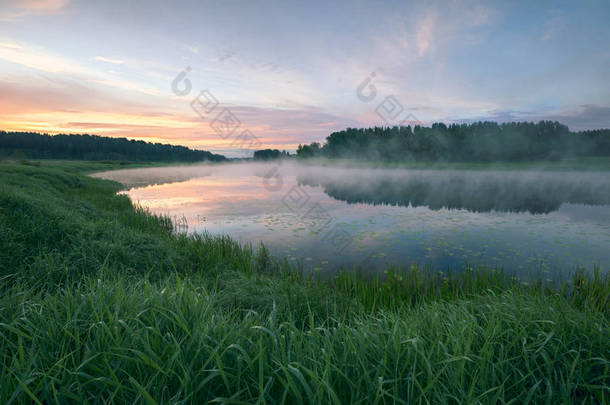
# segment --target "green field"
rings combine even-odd
[[[134,206],[126,196],[116,195],[120,184],[85,176],[92,171],[124,167],[113,163],[61,162],[2,162],[0,170],[0,403],[171,403],[186,404],[303,403],[420,404],[437,403],[547,403],[610,403],[610,276],[598,272],[577,275],[554,288],[538,282],[524,284],[506,274],[489,270],[472,270],[450,276],[411,269],[391,272],[382,281],[344,273],[332,279],[313,279],[296,271],[280,258],[271,258],[264,247],[241,246],[226,237],[190,236],[175,231],[171,220]]]

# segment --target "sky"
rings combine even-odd
[[[87,133],[182,145],[237,156],[250,147],[295,150],[298,144],[322,141],[331,133],[348,127],[443,122],[558,120],[574,130],[610,128],[610,1],[357,1],[177,1],[0,0],[0,129],[58,133]]]

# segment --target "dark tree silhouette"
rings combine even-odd
[[[362,129],[348,128],[343,131],[335,132],[326,138],[326,143],[322,146],[316,142],[309,145],[300,145],[296,153],[299,158],[323,157],[330,158],[351,158],[365,160],[404,161],[507,161],[554,160],[563,158],[587,156],[610,156],[610,129],[576,132],[571,132],[568,127],[557,122],[541,121],[537,123],[523,122],[499,123],[493,122],[478,122],[470,124],[452,124],[448,126],[442,123],[436,123],[429,127],[418,126],[394,127],[377,127]]]
[[[224,156],[205,151],[190,149],[186,147],[117,138],[103,137],[95,135],[52,135],[26,132],[8,132],[0,131],[0,156],[40,159],[75,159],[98,160],[121,160],[142,162],[147,161],[173,162],[218,161],[227,160]]]
[[[271,160],[276,159],[285,158],[290,156],[288,152],[284,151],[280,151],[276,149],[264,149],[262,150],[258,150],[254,152],[254,159],[257,160]]]

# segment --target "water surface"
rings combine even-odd
[[[389,265],[408,266],[414,264],[441,269],[462,269],[465,265],[499,267],[524,276],[542,271],[553,277],[582,268],[590,270],[596,265],[606,272],[610,263],[610,177],[607,172],[434,170],[340,168],[301,165],[292,163],[243,163],[120,170],[100,173],[95,176],[121,181],[128,188],[125,192],[132,200],[156,213],[169,215],[184,225],[188,232],[208,232],[212,234],[226,234],[243,243],[264,244],[275,254],[314,271],[329,272],[344,266],[381,270]]]

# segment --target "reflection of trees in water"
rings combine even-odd
[[[184,182],[197,177],[205,177],[211,174],[204,172],[199,168],[167,168],[161,167],[159,168],[127,169],[123,170],[117,170],[95,173],[91,176],[119,182],[126,188],[136,188],[161,185]]]
[[[352,203],[382,204],[404,206],[426,206],[434,210],[445,208],[464,209],[476,212],[502,211],[507,212],[528,212],[536,214],[548,213],[559,209],[562,203],[597,205],[610,204],[610,177],[602,174],[584,175],[580,176],[568,173],[535,173],[513,172],[488,174],[469,172],[458,173],[454,172],[427,172],[411,173],[389,175],[356,173],[348,178],[333,177],[317,178],[312,175],[301,175],[297,178],[300,184],[312,186],[321,186],[328,195],[336,199]]]

